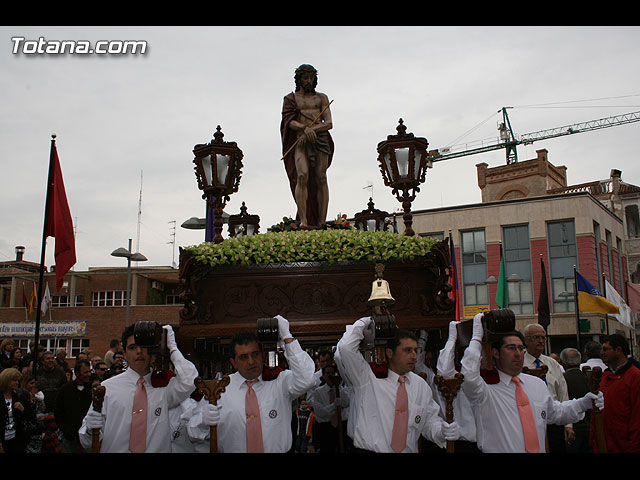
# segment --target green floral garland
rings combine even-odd
[[[185,247],[196,259],[200,263],[213,267],[224,266],[241,266],[306,262],[344,263],[358,261],[376,262],[399,261],[411,261],[428,253],[438,240],[431,237],[407,236],[390,232],[374,232],[351,229],[340,229],[336,230],[316,230],[272,232],[226,239],[218,244],[207,242],[195,246]]]

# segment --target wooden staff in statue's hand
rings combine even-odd
[[[230,377],[225,375],[220,379],[207,380],[197,377],[194,382],[197,390],[210,402],[203,411],[203,423],[210,426],[210,453],[217,453],[217,426],[220,420],[220,410],[221,406],[217,405],[217,401],[225,390],[225,387],[230,383]]]
[[[302,138],[306,138],[306,137],[305,133],[301,134],[282,156],[281,160],[284,160]],[[317,122],[324,114],[333,101],[332,99],[312,121],[308,126],[310,127],[316,124]]]

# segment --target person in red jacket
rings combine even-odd
[[[602,358],[609,368],[603,372],[600,388],[604,396],[604,407],[602,415],[606,441],[607,451],[611,453],[621,453],[640,452],[640,370],[634,364],[633,359],[629,358],[629,347],[625,337],[616,333],[605,338],[602,349]],[[591,434],[591,441],[595,453],[597,450],[597,443],[595,439],[595,429],[592,423]]]

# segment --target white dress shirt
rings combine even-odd
[[[477,427],[477,444],[479,449],[485,453],[525,453],[524,437],[515,395],[515,384],[511,381],[512,377],[498,370],[499,382],[495,384],[487,384],[480,375],[481,343],[476,341],[471,341],[465,352],[462,362],[462,371],[464,378],[462,388],[474,411]],[[585,416],[577,400],[559,402],[553,399],[544,381],[532,375],[520,374],[518,376],[532,408],[537,430],[541,453],[545,452],[546,424],[564,425],[579,421]]]
[[[341,420],[348,420],[349,390],[345,385],[340,385],[339,396],[336,396],[333,402],[331,402],[331,392],[335,389],[327,384],[323,384],[307,392],[307,401],[313,409],[317,423],[321,423],[330,422],[333,415],[337,411],[336,407],[341,407]]]
[[[178,407],[194,390],[194,381],[198,374],[196,367],[190,361],[186,360],[178,350],[174,350],[170,357],[176,374],[165,387],[153,387],[151,383],[151,372],[144,377],[148,403],[147,416],[147,453],[169,453],[171,449],[171,431],[169,419],[169,409]],[[103,381],[101,385],[106,388],[102,411],[105,421],[101,434],[101,453],[128,453],[134,397],[139,376],[133,369],[129,368],[122,373]],[[86,417],[79,430],[80,442],[83,448],[90,448],[92,443],[92,430],[86,427]]]
[[[557,361],[548,356],[542,354],[538,357],[542,365],[547,365],[548,369],[545,379],[550,392],[554,399],[560,401],[569,400],[567,384],[563,373],[561,367]],[[531,355],[530,353],[526,352],[524,358],[524,362],[523,366],[533,369],[537,367],[535,363],[536,358]]]
[[[358,349],[366,323],[361,319],[346,327],[346,332],[338,343],[336,357],[339,358],[346,375],[354,389],[350,400],[353,414],[350,418],[348,432],[351,432],[355,447],[362,449],[382,453],[392,453],[391,442],[399,375],[389,369],[387,378],[377,378]],[[431,389],[425,381],[413,372],[407,372],[405,385],[407,390],[409,409],[409,426],[407,436],[407,444],[402,453],[418,453],[418,441],[421,434],[441,447],[445,446],[442,428],[444,421],[439,415],[440,409],[433,399]]]
[[[258,383],[252,384],[259,404],[264,449],[264,453],[285,453],[291,448],[292,442],[291,422],[292,418],[292,402],[306,392],[313,384],[313,375],[315,368],[313,360],[300,346],[298,340],[285,344],[284,351],[290,369],[282,371],[274,380],[264,381],[260,375]],[[246,453],[246,426],[245,397],[247,390],[246,379],[237,371],[229,376],[230,381],[217,403],[220,407],[220,420],[217,426],[218,453]],[[202,399],[187,427],[189,436],[195,440],[209,440],[210,427],[202,422],[202,409],[209,401]]]

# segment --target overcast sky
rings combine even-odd
[[[296,214],[283,165],[279,129],[283,96],[294,90],[293,72],[302,62],[314,65],[319,73],[318,90],[332,98],[333,135],[336,151],[328,175],[330,194],[329,221],[342,212],[350,216],[366,208],[372,194],[376,207],[391,212],[401,206],[382,181],[377,160],[376,145],[394,132],[400,118],[414,135],[427,138],[430,150],[463,143],[496,142],[500,108],[508,106],[511,123],[516,135],[640,110],[640,27],[379,27],[350,26],[320,27],[147,27],[44,27],[0,26],[0,31],[0,178],[0,260],[13,260],[15,245],[26,246],[25,260],[39,262],[51,134],[55,135],[68,198],[76,229],[77,271],[99,266],[123,266],[126,262],[109,254],[133,238],[133,247],[150,259],[145,265],[170,265],[178,260],[178,247],[204,242],[204,231],[191,231],[179,227],[188,217],[204,217],[205,209],[193,170],[193,145],[209,142],[219,124],[227,141],[235,141],[244,153],[242,180],[224,211],[235,215],[244,200],[250,213],[261,215],[261,233],[284,217]],[[567,166],[569,185],[608,178],[611,168],[621,169],[624,182],[640,185],[639,123],[518,146],[519,160],[534,158],[536,149],[547,148],[551,164]],[[435,163],[413,205],[414,210],[481,202],[475,165],[484,161],[491,167],[506,164],[503,149]],[[146,40],[147,53],[122,55],[28,54],[29,48],[42,37],[50,46],[52,41]],[[46,266],[53,264],[54,238],[47,241]],[[142,190],[140,223],[137,214]]]

